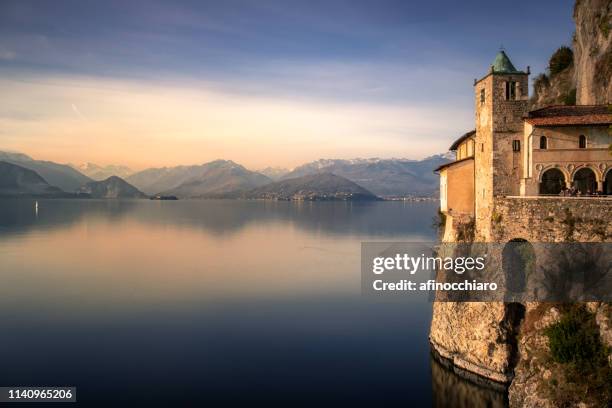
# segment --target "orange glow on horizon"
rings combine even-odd
[[[212,91],[203,83],[164,85],[130,81],[95,78],[47,77],[25,81],[5,79],[0,81],[3,92],[3,103],[0,107],[0,150],[20,151],[37,159],[68,163],[122,164],[137,170],[148,167],[198,164],[218,159],[230,159],[253,169],[275,166],[292,167],[321,158],[390,157],[418,158],[443,151],[447,141],[442,136],[453,132],[456,122],[451,116],[442,121],[432,112],[422,108],[405,106],[287,99],[258,96],[247,96]],[[458,118],[463,112],[456,112]]]

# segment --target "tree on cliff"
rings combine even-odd
[[[553,77],[564,70],[572,65],[574,56],[572,49],[566,46],[561,46],[554,52],[549,61],[548,69],[551,77]]]

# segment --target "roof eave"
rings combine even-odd
[[[474,156],[470,156],[459,160],[451,161],[453,162],[446,163],[436,168],[433,172],[435,173],[439,173],[439,171],[457,164],[470,160],[474,160]]]

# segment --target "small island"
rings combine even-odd
[[[148,198],[151,200],[178,200],[178,197],[177,197],[173,195],[155,195]]]

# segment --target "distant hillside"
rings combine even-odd
[[[45,197],[60,196],[64,194],[62,190],[56,187],[50,186],[42,177],[32,170],[4,161],[0,161],[0,196],[26,196]]]
[[[332,173],[347,178],[379,196],[429,196],[437,194],[439,183],[438,177],[432,172],[435,168],[449,161],[449,157],[445,155],[435,155],[419,161],[404,159],[384,159],[320,160],[300,166],[284,176],[283,180],[318,173]]]
[[[245,198],[260,199],[301,200],[319,201],[320,200],[375,200],[378,198],[369,191],[355,183],[343,177],[328,173],[319,173],[280,181],[256,188],[243,195]]]
[[[131,169],[125,166],[119,165],[114,165],[100,166],[96,164],[92,163],[85,163],[80,165],[74,165],[73,167],[80,172],[85,175],[94,180],[100,181],[112,176],[117,176],[125,179],[125,178],[133,173]]]
[[[147,198],[147,196],[136,188],[119,177],[115,176],[113,176],[101,181],[96,181],[90,182],[79,188],[78,192],[90,195],[93,198],[106,198],[110,199],[123,198]]]
[[[272,182],[269,178],[259,173],[253,172],[232,161],[224,160],[217,160],[203,165],[181,166],[166,168],[158,168],[148,169],[137,173],[127,178],[128,181],[146,193],[151,194],[161,193],[165,195],[175,195],[179,197],[198,197],[210,194],[220,194],[232,191],[247,190]]]
[[[90,178],[82,174],[70,166],[47,161],[35,160],[25,154],[9,152],[4,152],[0,151],[0,160],[20,166],[35,172],[51,185],[56,186],[65,191],[69,192],[73,192],[85,183],[92,181]]]
[[[231,192],[244,191],[270,183],[270,179],[262,174],[250,171],[242,166],[231,161],[222,160],[218,160],[213,162],[205,164],[199,167],[195,175],[176,187],[162,192],[165,195],[174,195],[178,197],[203,197],[211,195],[217,195]]]
[[[266,168],[256,171],[266,176],[272,180],[277,181],[290,172],[288,169],[279,167],[266,167]]]

